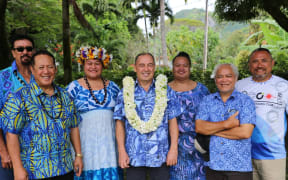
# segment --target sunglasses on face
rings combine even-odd
[[[19,52],[23,52],[25,48],[27,51],[27,52],[31,52],[33,49],[33,47],[29,46],[25,47],[21,47],[13,48],[13,50],[17,50]]]

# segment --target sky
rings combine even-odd
[[[206,4],[206,0],[187,0],[187,2],[185,5],[185,0],[168,0],[168,1],[170,8],[172,8],[174,16],[177,12],[178,12],[184,9],[188,9],[199,8],[205,9]],[[209,11],[213,11],[214,9],[214,4],[216,0],[208,0],[208,9]],[[145,28],[144,24],[144,20],[142,19],[140,19],[137,24],[143,31],[143,33]],[[151,32],[151,30],[149,27],[149,32]],[[149,26],[149,21],[148,24],[147,22],[148,26]],[[165,19],[167,19],[166,16]]]

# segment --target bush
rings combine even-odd
[[[129,67],[125,70],[103,70],[102,74],[105,79],[111,80],[115,82],[121,89],[122,87],[122,79],[126,76],[130,76],[136,79],[136,74],[133,69],[132,67]],[[204,71],[200,70],[192,70],[192,71],[190,75],[190,79],[201,83],[205,85],[209,90],[212,93],[216,92],[217,90],[214,80],[210,78],[211,72],[212,74],[211,70]],[[250,75],[247,64],[247,57],[243,56],[239,61],[240,61],[239,68],[239,79],[242,79],[247,77],[250,76]],[[172,71],[168,68],[157,68],[155,74],[155,78],[159,74],[163,74],[167,76],[169,82],[173,80],[173,76]],[[287,70],[283,71],[283,68],[280,68],[279,64],[283,65],[284,62],[282,62],[275,66],[273,73],[274,74],[281,77],[282,77],[286,79],[288,78],[288,72]],[[55,82],[64,88],[63,81],[63,72],[57,75]],[[78,79],[84,76],[83,72],[81,73],[74,73],[73,75],[73,79]],[[288,66],[287,64],[285,68],[287,68]]]

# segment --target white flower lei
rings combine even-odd
[[[149,121],[145,122],[146,121],[141,120],[136,111],[136,105],[134,101],[135,82],[134,81],[132,77],[126,76],[123,80],[123,91],[124,105],[126,116],[127,119],[131,126],[135,129],[142,134],[151,132],[157,130],[163,119],[164,113],[167,106],[167,77],[161,74],[157,76],[155,84],[155,91],[156,93],[154,109],[150,118]]]

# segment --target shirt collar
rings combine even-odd
[[[263,82],[258,82],[253,80],[253,76],[251,76],[249,77],[251,82],[253,83],[262,85],[267,83],[271,81],[274,81],[275,76],[272,74],[272,76],[267,80]]]
[[[11,67],[12,65],[12,72],[17,71],[18,71],[16,63],[16,60],[13,61]]]
[[[38,96],[42,94],[46,94],[40,87],[37,83],[34,78],[33,79],[30,83],[30,87],[32,88],[32,91],[34,91],[35,95]],[[54,91],[54,95],[58,93],[58,88],[56,88],[56,86],[53,82]]]
[[[17,66],[16,61],[15,59],[12,63],[11,68],[12,66],[12,72],[14,73],[16,71],[18,74],[18,69]],[[23,79],[25,83],[28,84],[21,74],[19,73],[18,75],[22,77],[23,78],[22,81]],[[33,81],[34,79],[33,75],[32,74],[31,72],[31,76],[30,81]]]
[[[148,90],[149,92],[150,88],[155,86],[155,80],[153,78],[151,85],[149,86],[149,90]],[[135,87],[140,86],[138,87],[142,87],[139,83],[138,79],[136,79],[135,83]]]
[[[232,93],[228,99],[233,98],[237,98],[238,94],[238,92],[235,87]],[[222,100],[220,95],[219,91],[214,94],[214,98],[218,98],[218,99]]]

